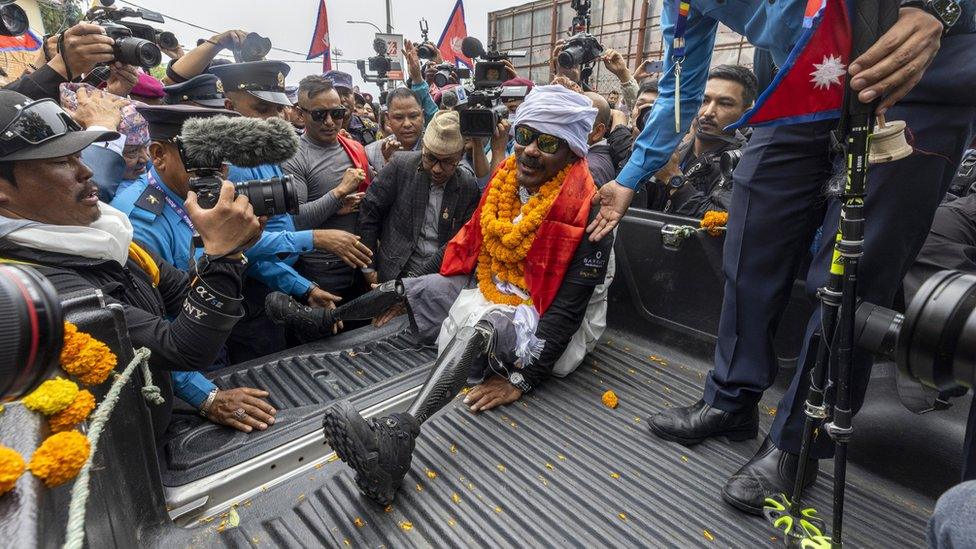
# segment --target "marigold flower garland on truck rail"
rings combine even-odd
[[[52,433],[34,452],[28,465],[18,451],[0,445],[0,495],[14,488],[19,477],[28,469],[49,487],[58,486],[74,478],[87,460],[90,450],[90,443],[85,435],[72,429],[87,419],[95,408],[95,399],[91,392],[79,388],[76,382],[60,377],[43,382],[35,391],[21,399],[27,409],[46,415]],[[78,331],[75,325],[65,321],[64,344],[60,359],[62,369],[86,385],[98,385],[106,380],[117,364],[117,358],[107,345],[86,333]]]
[[[477,271],[480,291],[487,300],[494,303],[516,306],[527,302],[518,296],[507,294],[498,290],[494,279],[512,284],[527,294],[528,290],[524,277],[525,258],[533,243],[537,232],[559,193],[571,166],[567,166],[548,182],[523,205],[520,200],[515,156],[510,156],[498,170],[493,179],[482,209],[480,220],[483,238]],[[512,221],[521,214],[518,224]]]

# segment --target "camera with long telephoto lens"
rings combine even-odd
[[[29,22],[28,17],[24,9],[14,3],[14,0],[4,0],[0,2],[0,35],[11,36],[16,36],[23,35],[29,29]]]
[[[100,25],[108,36],[114,40],[113,50],[115,61],[131,65],[139,66],[147,70],[160,64],[162,57],[161,47],[167,49],[174,49],[180,45],[173,32],[159,30],[149,25],[123,20],[127,18],[138,18],[159,23],[165,23],[164,17],[155,12],[130,8],[111,8],[112,2],[101,1],[103,5],[92,7],[85,16],[85,20]]]
[[[62,307],[57,291],[47,279],[30,266],[14,264],[0,264],[0,401],[15,400],[29,393],[57,370],[63,344],[64,330]]]
[[[955,271],[940,271],[923,283],[904,314],[863,301],[856,310],[855,337],[860,347],[895,360],[902,373],[918,383],[942,391],[973,387],[976,383],[976,276]]]
[[[462,54],[476,60],[473,77],[474,90],[469,92],[464,105],[459,105],[460,129],[462,136],[472,138],[485,138],[493,136],[496,127],[500,120],[508,116],[508,109],[500,100],[503,90],[502,85],[506,78],[506,66],[504,61],[514,58],[525,57],[526,51],[516,51],[500,52],[493,41],[487,51],[478,39],[470,36],[462,41]]]

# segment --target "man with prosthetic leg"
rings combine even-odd
[[[515,154],[501,163],[472,218],[447,245],[437,273],[391,281],[333,311],[311,311],[305,321],[325,328],[334,321],[389,315],[390,306],[407,305],[421,341],[438,341],[439,355],[425,384],[407,412],[366,420],[347,402],[328,408],[323,421],[325,436],[340,457],[356,470],[357,483],[364,494],[382,505],[390,503],[409,468],[413,448],[422,424],[453,399],[466,383],[474,386],[463,401],[475,413],[513,402],[554,375],[563,377],[575,369],[605,329],[606,291],[612,276],[612,241],[589,242],[584,236],[586,224],[592,219],[590,203],[596,191],[585,160],[587,141],[596,113],[589,99],[559,86],[536,87],[514,116]]]

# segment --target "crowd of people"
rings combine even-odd
[[[824,285],[833,248],[819,241],[836,232],[840,210],[827,189],[839,163],[829,147],[835,120],[737,130],[728,128],[752,107],[799,33],[795,10],[775,11],[757,0],[755,10],[768,10],[767,24],[751,24],[747,10],[725,6],[691,10],[679,105],[673,69],[659,76],[629,69],[623,54],[607,49],[599,61],[618,81],[611,89],[590,89],[578,70],[553,63],[550,83],[527,80],[507,61],[501,102],[508,110],[489,137],[466,137],[461,130],[463,83],[454,72],[437,87],[439,58],[422,64],[415,44],[405,43],[406,82],[375,97],[358,89],[351,75],[337,69],[290,82],[288,64],[272,60],[232,63],[217,58],[247,36],[236,29],[210,37],[191,50],[171,52],[164,81],[113,59],[112,41],[98,25],[80,23],[47,41],[32,69],[0,92],[0,258],[35,264],[62,293],[96,289],[123,308],[133,346],[151,348],[151,368],[164,373],[168,407],[153,411],[156,434],[164,434],[176,398],[210,421],[246,432],[267,429],[277,417],[265,391],[250,387],[219,389],[205,374],[367,324],[382,325],[403,314],[418,338],[440,349],[429,378],[408,411],[368,421],[346,402],[325,411],[325,437],[355,472],[364,494],[385,505],[394,499],[423,423],[470,383],[464,402],[475,413],[511,403],[552,377],[571,374],[606,328],[607,294],[614,277],[614,228],[631,205],[697,219],[712,211],[728,212],[725,258],[726,287],[714,365],[699,402],[663,411],[650,420],[650,432],[668,441],[691,445],[713,436],[750,440],[758,435],[758,401],[777,373],[772,339],[804,255],[815,252],[806,277],[811,297]],[[918,154],[898,163],[871,168],[860,298],[889,306],[927,237],[935,214],[964,149],[976,135],[976,104],[972,99],[973,7],[963,1],[965,16],[948,24],[920,7],[905,8],[887,37],[850,65],[851,86],[865,103],[882,98],[878,112],[908,122]],[[226,164],[216,204],[202,207],[181,143],[187,121],[242,117],[289,125],[298,151],[279,162],[247,167]],[[790,490],[800,443],[808,372],[800,367],[760,450],[725,485],[722,498],[741,510],[759,514],[767,494]],[[247,196],[235,193],[234,183],[289,176],[299,203],[295,212],[257,218]],[[765,55],[760,78],[743,65],[710,65],[711,45],[718,21],[741,33]],[[855,413],[869,379],[871,356],[857,353],[854,381]],[[932,235],[958,217],[973,223],[972,207],[963,199],[941,212]],[[832,455],[830,440],[816,439],[806,483],[816,480],[818,460]],[[108,80],[99,88],[77,80],[100,64],[110,67]],[[810,319],[807,342],[819,329],[819,311]],[[969,262],[948,259],[949,267],[975,270]]]

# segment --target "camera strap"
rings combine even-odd
[[[677,12],[672,43],[671,57],[675,64],[674,70],[675,78],[674,106],[675,118],[675,132],[681,134],[681,127],[680,114],[681,110],[680,99],[680,81],[682,64],[685,54],[685,36],[687,29],[687,24],[690,8],[690,2],[682,0],[675,3]]]
[[[194,226],[183,206],[174,201],[167,191],[158,181],[154,176],[151,170],[146,172],[148,184],[156,188],[161,191],[168,206],[173,209],[188,226],[191,230],[195,230]]]

